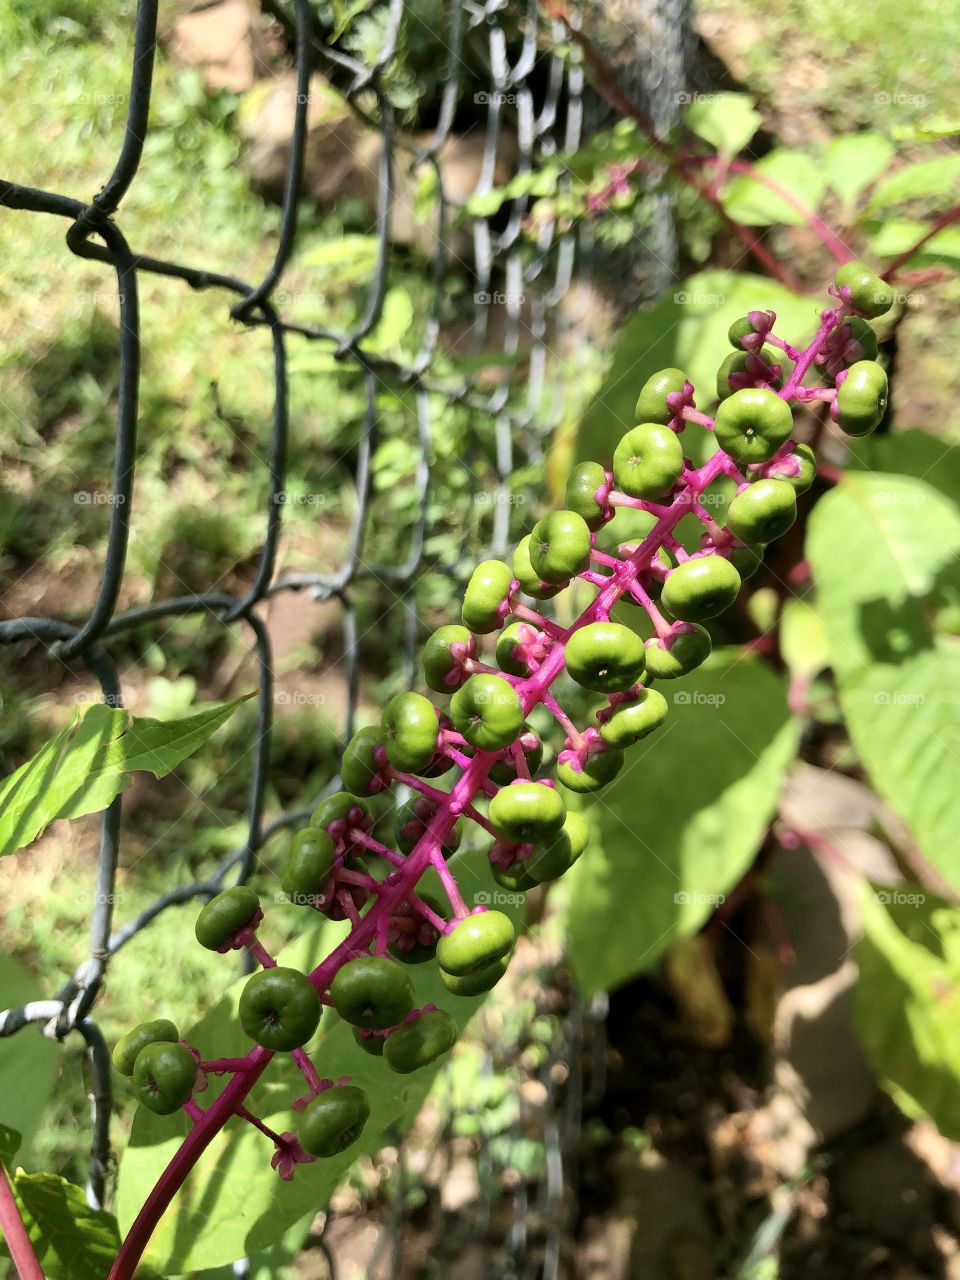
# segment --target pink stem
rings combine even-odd
[[[292,1057],[297,1064],[309,1088],[315,1093],[319,1091],[321,1079],[305,1050],[301,1048],[292,1051]]]
[[[542,700],[543,704],[551,713],[565,731],[573,747],[579,750],[583,744],[583,736],[564,710],[550,694],[544,693]]]
[[[276,967],[276,961],[259,940],[253,937],[246,945],[247,949],[254,958],[265,968]]]
[[[423,918],[441,933],[445,931],[448,922],[425,902],[416,893],[410,893],[407,900],[410,906],[417,910]]]
[[[533,625],[555,639],[562,638],[564,631],[560,626],[527,606],[518,603],[511,606],[511,613],[516,617]]]
[[[682,411],[682,417],[684,421],[699,425],[711,431],[714,425],[713,418],[701,412],[689,407],[685,407]]]
[[[392,850],[367,834],[354,829],[351,834],[353,840],[398,868],[406,864],[406,857]]]
[[[223,1074],[229,1072],[247,1071],[251,1068],[248,1058],[219,1058],[208,1061],[202,1061],[201,1066],[204,1071],[210,1074]]]
[[[182,1108],[195,1125],[203,1119],[205,1112],[196,1102],[191,1099],[184,1103]]]
[[[448,799],[449,793],[430,785],[417,776],[395,770],[391,770],[393,777],[404,784],[440,804],[445,803]]]
[[[17,1271],[19,1280],[46,1280],[18,1206],[12,1187],[5,1169],[0,1163],[0,1225],[6,1245]]]
[[[278,1146],[282,1147],[286,1145],[282,1136],[274,1130],[253,1113],[245,1107],[241,1106],[236,1109],[235,1114],[252,1125]]]

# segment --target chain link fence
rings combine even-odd
[[[413,588],[424,562],[433,439],[442,428],[437,407],[464,404],[484,416],[493,429],[497,491],[489,496],[489,554],[504,554],[510,537],[510,478],[516,467],[537,463],[563,408],[550,358],[565,324],[561,304],[574,279],[578,231],[549,220],[539,223],[531,245],[525,195],[508,201],[497,217],[470,217],[475,352],[490,352],[493,345],[520,370],[492,385],[469,375],[454,386],[436,376],[445,289],[451,274],[464,269],[449,253],[452,210],[440,157],[461,106],[463,40],[482,41],[490,87],[479,98],[486,115],[477,197],[493,190],[500,142],[507,127],[516,138],[515,173],[529,173],[547,156],[578,150],[590,111],[578,52],[565,44],[562,25],[545,18],[535,2],[453,0],[442,8],[446,57],[432,135],[415,145],[400,131],[386,76],[402,40],[405,0],[388,0],[377,54],[363,61],[331,41],[309,0],[264,3],[263,8],[284,29],[295,60],[297,96],[275,253],[269,269],[257,282],[149,255],[149,245],[131,245],[123,233],[122,203],[137,178],[147,135],[157,38],[158,0],[139,0],[133,34],[130,91],[122,146],[113,172],[91,201],[0,179],[0,203],[10,216],[41,215],[64,220],[68,252],[100,264],[115,276],[119,313],[116,356],[119,371],[109,529],[96,597],[83,621],[24,616],[0,621],[0,639],[39,667],[82,659],[111,707],[124,705],[112,643],[126,634],[202,615],[211,627],[244,629],[259,671],[257,734],[250,758],[245,840],[202,879],[174,888],[129,920],[114,919],[115,886],[123,824],[121,795],[103,813],[87,957],[51,997],[0,1012],[0,1037],[32,1027],[61,1042],[75,1032],[85,1041],[92,1115],[88,1199],[95,1208],[104,1202],[110,1158],[111,1075],[108,1047],[92,1013],[108,966],[124,945],[168,909],[210,896],[251,876],[263,845],[275,831],[305,823],[311,808],[265,814],[274,702],[272,642],[261,609],[276,593],[295,592],[313,602],[337,602],[341,616],[345,696],[344,739],[352,733],[357,704],[362,646],[357,614],[358,592],[390,592],[401,601],[404,617],[401,663],[411,683],[420,626]],[[269,487],[255,572],[245,591],[189,593],[131,608],[119,607],[136,495],[141,355],[141,280],[153,274],[225,296],[224,320],[268,331],[272,348],[273,409],[268,452]],[[343,333],[283,317],[280,287],[294,251],[303,182],[311,77],[328,73],[382,140],[377,177],[376,256],[359,322]],[[291,412],[289,352],[293,344],[317,344],[356,372],[366,405],[355,465],[355,503],[342,564],[314,572],[277,574],[290,434],[298,428]],[[432,171],[436,191],[432,306],[418,355],[409,364],[386,358],[366,343],[380,320],[394,262],[390,220],[400,165],[410,172]],[[408,433],[419,454],[413,482],[418,515],[409,542],[390,563],[376,563],[364,553],[371,516],[371,461],[378,437],[378,394],[383,387],[401,388],[413,404]],[[682,87],[682,48],[688,15],[674,0],[649,0],[630,9],[645,20],[639,78],[660,102],[670,98],[664,84]],[[579,1123],[580,1083],[574,1082],[562,1123],[551,1130],[544,1193],[550,1221],[557,1222],[564,1176],[563,1153]],[[668,268],[676,253],[670,221],[658,204],[652,259]],[[513,1274],[523,1274],[525,1207],[518,1204],[506,1245]],[[577,1011],[558,1053],[577,1061],[584,1013]],[[488,297],[503,293],[503,331],[490,336]],[[560,1248],[555,1230],[547,1242],[543,1274],[556,1275]],[[589,21],[589,12],[570,11],[573,21]]]

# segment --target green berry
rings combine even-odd
[[[496,660],[500,669],[508,674],[523,678],[530,674],[527,664],[522,658],[516,654],[517,646],[526,634],[531,634],[535,630],[529,623],[512,622],[498,636],[496,644]]]
[[[418,910],[405,901],[393,913],[391,922],[398,934],[389,943],[390,953],[400,962],[408,964],[420,964],[434,958],[439,935],[435,926],[420,914]],[[442,918],[444,907],[429,893],[418,892],[420,900]]]
[[[585,850],[589,840],[589,827],[587,821],[580,813],[569,811],[566,816],[562,830],[548,842],[533,849],[525,864],[529,877],[540,883],[547,883],[560,877],[573,865]]]
[[[330,985],[330,996],[334,1006],[341,1017],[352,1025],[369,1030],[382,1030],[400,1023],[413,1007],[415,992],[409,977],[395,961],[384,956],[360,956],[342,965]]]
[[[198,1070],[194,1057],[184,1045],[177,1043],[154,1042],[144,1046],[137,1055],[133,1071],[133,1083],[135,1094],[141,1103],[156,1114],[165,1115],[175,1112],[189,1100],[195,1084]]]
[[[247,980],[239,999],[239,1019],[244,1033],[260,1045],[274,1052],[287,1052],[301,1047],[310,1040],[316,1030],[321,1015],[321,1004],[317,992],[304,974],[291,968],[274,967],[258,971]]]
[[[588,566],[591,546],[590,530],[584,518],[571,510],[561,510],[551,513],[536,523],[530,535],[529,556],[532,568],[541,581],[555,585],[564,583]]]
[[[353,1029],[355,1044],[370,1056],[382,1057],[385,1043],[384,1035],[370,1034],[364,1035],[359,1027]]]
[[[579,767],[573,760],[566,760],[557,765],[557,780],[570,790],[580,794],[587,794],[601,789],[612,781],[621,770],[624,758],[622,751],[613,748],[590,752]]]
[[[326,831],[331,823],[345,821],[353,809],[358,807],[362,812],[362,816],[369,816],[365,805],[356,797],[346,791],[340,791],[321,800],[311,816],[310,826]]]
[[[534,599],[543,600],[551,598],[557,594],[561,587],[557,585],[551,585],[543,581],[532,566],[530,551],[532,535],[526,535],[518,544],[513,557],[513,575],[518,581],[523,592]]]
[[[416,692],[405,692],[394,696],[387,705],[382,716],[381,724],[387,756],[392,767],[400,771],[418,774],[432,763],[437,748],[438,722],[436,709],[426,697]]]
[[[893,293],[888,284],[872,272],[861,261],[850,261],[838,268],[835,277],[835,284],[843,298],[845,290],[849,290],[849,300],[852,307],[866,317],[875,318],[885,314],[894,303]]]
[[[137,1057],[141,1050],[151,1043],[177,1043],[180,1037],[176,1025],[168,1019],[160,1019],[140,1024],[121,1038],[113,1050],[112,1061],[116,1070],[125,1076],[132,1076]]]
[[[435,630],[425,643],[422,653],[425,684],[436,692],[448,694],[466,678],[458,661],[451,652],[451,646],[464,646],[467,658],[476,657],[476,639],[466,627],[455,625],[446,625]]]
[[[696,625],[686,625],[677,629],[665,640],[654,637],[646,642],[645,651],[648,677],[659,679],[671,679],[680,677],[696,669],[709,657],[712,647],[711,637],[703,627]]]
[[[639,636],[628,627],[613,622],[595,622],[575,630],[565,646],[565,660],[568,673],[577,683],[590,690],[603,693],[620,692],[628,689],[643,676],[645,663],[644,646]]]
[[[668,706],[666,700],[657,690],[642,687],[627,701],[618,703],[599,727],[600,736],[608,746],[624,749],[641,740],[661,725],[667,716]]]
[[[738,350],[749,350],[753,347],[744,347],[743,339],[757,336],[757,331],[749,315],[734,320],[728,330],[728,340],[731,346]]]
[[[596,462],[588,461],[575,465],[568,478],[565,495],[566,507],[581,517],[591,531],[598,531],[605,523],[607,508],[605,503],[598,501],[596,494],[607,489],[608,483],[605,469]]]
[[[301,1147],[310,1154],[320,1157],[331,1157],[345,1150],[357,1141],[370,1114],[370,1108],[366,1093],[359,1087],[352,1085],[334,1085],[315,1097],[308,1105],[303,1113],[298,1134]]]
[[[683,467],[683,450],[678,436],[667,426],[651,422],[647,422],[633,428],[622,437],[615,450],[613,460],[613,473],[616,487],[630,497],[650,500],[660,498],[669,493],[680,477]]]
[[[508,868],[492,866],[491,871],[492,877],[499,886],[512,893],[525,893],[530,890],[537,887],[539,882],[532,878],[525,869],[525,861],[519,860]]]
[[[655,373],[644,383],[635,406],[635,421],[643,423],[655,423],[666,425],[674,416],[674,412],[667,402],[667,395],[683,392],[687,376],[679,369],[670,366]]]
[[[774,367],[779,364],[776,353],[766,346],[761,352],[748,351],[735,351],[726,356],[719,367],[716,380],[716,389],[717,399],[722,401],[735,393],[738,387],[745,390],[739,383],[733,384],[730,380],[733,375],[746,375],[752,382],[777,387],[781,386],[781,379],[774,371]]]
[[[513,570],[502,561],[491,559],[480,563],[474,571],[466,588],[462,609],[462,621],[473,633],[484,634],[497,630],[502,623],[513,580]]]
[[[745,580],[755,575],[763,562],[763,546],[749,546],[736,544],[731,546],[728,558],[741,577],[741,580]]]
[[[517,738],[523,727],[523,707],[519,697],[511,685],[502,677],[489,673],[476,673],[453,696],[450,706],[450,715],[455,728],[472,746],[481,751],[497,751],[506,747]]]
[[[466,976],[491,965],[509,953],[515,941],[515,929],[509,917],[499,911],[484,911],[462,919],[439,940],[437,951],[438,964],[443,971],[456,977]]]
[[[783,535],[795,522],[797,514],[796,490],[786,481],[777,479],[763,479],[743,489],[731,502],[727,510],[727,530],[743,542],[766,544]]]
[[[836,403],[838,424],[847,435],[858,437],[866,435],[873,431],[882,419],[887,406],[888,382],[886,373],[876,364],[870,361],[860,361],[850,367],[844,380],[839,386]]]
[[[250,924],[260,907],[259,899],[256,893],[246,886],[236,886],[217,895],[204,906],[195,924],[195,934],[198,942],[206,948],[215,951],[228,946],[238,933]]]
[[[732,604],[740,590],[741,580],[736,568],[727,560],[715,553],[685,561],[672,571],[666,581],[661,597],[662,604],[674,617],[691,622],[701,622],[722,612]]]
[[[528,724],[524,723],[518,742],[521,748],[531,777],[535,775],[540,767],[543,755],[543,742]],[[512,752],[508,752],[491,767],[489,774],[491,780],[501,786],[506,786],[516,780],[518,776]]]
[[[314,827],[308,827],[296,834],[281,874],[281,886],[288,899],[295,904],[313,906],[322,905],[323,892],[334,866],[335,848],[333,841],[325,830]]]
[[[441,970],[440,975],[442,983],[451,993],[461,997],[472,997],[485,993],[493,988],[505,974],[509,965],[510,954],[467,975],[457,976]]]
[[[389,1067],[399,1074],[409,1074],[428,1065],[448,1052],[457,1040],[457,1027],[452,1017],[442,1010],[436,1009],[422,1014],[416,1021],[397,1028],[386,1039],[383,1056]]]
[[[738,463],[748,464],[768,461],[789,438],[793,429],[793,419],[789,406],[770,388],[754,388],[735,391],[717,407],[714,424],[715,434],[720,447]]]
[[[797,443],[792,452],[772,463],[766,468],[766,475],[790,484],[798,495],[806,491],[810,488],[817,473],[816,455],[810,445],[805,443]]]
[[[364,727],[357,731],[346,745],[341,761],[340,776],[345,788],[358,796],[370,796],[383,789],[383,781],[380,774],[377,756],[379,751],[385,744],[385,733],[379,725]]]
[[[852,316],[847,319],[839,331],[842,334],[847,335],[844,356],[848,364],[852,364],[859,360],[876,360],[878,355],[878,339],[875,331],[866,320],[858,316]]]
[[[533,842],[548,839],[562,828],[566,810],[563,799],[555,789],[543,783],[521,781],[502,788],[490,801],[489,820],[503,839],[513,842]]]
[[[426,830],[437,809],[436,802],[429,797],[419,794],[414,794],[397,807],[394,819],[395,842],[399,851],[405,854],[410,854]],[[459,828],[455,826],[443,842],[442,848],[445,856],[449,856],[460,846],[461,838]]]

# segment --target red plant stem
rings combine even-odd
[[[5,1168],[0,1163],[0,1225],[6,1245],[17,1271],[19,1280],[46,1280],[24,1222]]]
[[[285,1146],[283,1137],[245,1107],[237,1107],[235,1114],[252,1125],[278,1146]]]
[[[446,921],[441,917],[418,895],[411,892],[408,896],[407,900],[410,906],[414,909],[435,928],[442,933],[446,927]]]
[[[583,738],[578,728],[563,709],[550,694],[544,693],[542,700],[543,704],[551,713],[566,733],[569,740],[574,748],[579,749],[583,746]]]
[[[882,274],[882,278],[890,282],[903,265],[914,256],[920,248],[942,230],[960,219],[960,204],[952,208],[938,218],[924,235],[919,238],[910,248],[899,255],[890,263]]]
[[[351,839],[373,853],[377,854],[396,867],[401,867],[405,865],[407,859],[402,855],[397,853],[364,832],[354,829],[351,832]]]
[[[304,1050],[300,1048],[292,1051],[292,1057],[297,1064],[307,1084],[314,1093],[318,1092],[321,1084],[321,1078]]]
[[[259,940],[253,937],[246,945],[247,949],[252,956],[259,961],[263,968],[276,967],[276,961]]]
[[[210,1074],[223,1074],[227,1072],[248,1071],[250,1066],[248,1058],[219,1058],[208,1061],[202,1061],[201,1066],[204,1071]]]
[[[487,785],[489,771],[503,753],[476,751],[449,793],[437,792],[437,808],[409,856],[388,876],[369,911],[362,918],[350,902],[343,905],[353,923],[348,935],[308,976],[321,997],[342,965],[374,942],[384,918],[391,918],[404,901],[410,901],[424,872],[433,866],[459,919],[470,914],[441,852],[457,822]],[[575,631],[607,615],[624,593],[633,591],[638,578],[685,515],[696,509],[701,494],[722,474],[740,474],[731,459],[719,450],[699,469],[684,472],[684,483],[667,507],[658,507],[656,524],[631,555],[609,577],[601,579],[596,597],[566,631],[551,624],[560,643],[553,645],[536,671],[515,685],[525,717],[541,702],[583,739],[548,691],[564,669],[564,644]],[[202,1114],[150,1192],[119,1251],[107,1280],[130,1280],[159,1221],[208,1145],[233,1114],[245,1114],[243,1102],[274,1056],[272,1052],[257,1045],[247,1056],[247,1068],[238,1071],[214,1103]],[[847,312],[843,305],[823,313],[819,330],[779,395],[786,401],[793,395],[830,331]],[[38,1271],[27,1273],[26,1280],[43,1280]],[[358,831],[354,833],[360,844],[369,844]],[[396,775],[409,784],[410,775]]]

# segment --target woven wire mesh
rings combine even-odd
[[[503,554],[510,538],[510,476],[517,466],[537,461],[563,407],[551,386],[551,351],[575,265],[576,233],[549,220],[540,223],[532,246],[525,225],[528,197],[511,199],[498,219],[470,218],[476,310],[473,332],[477,351],[491,348],[485,299],[502,286],[506,317],[497,341],[508,358],[524,349],[523,374],[486,386],[467,376],[457,385],[435,379],[445,282],[452,267],[448,250],[451,212],[438,157],[453,128],[461,94],[461,49],[467,34],[484,42],[490,87],[482,96],[486,122],[477,196],[493,188],[498,148],[506,124],[516,136],[516,172],[527,173],[544,157],[577,150],[584,126],[584,79],[577,51],[565,45],[563,28],[540,15],[535,2],[511,5],[453,0],[445,9],[447,62],[433,136],[415,147],[401,135],[384,76],[396,54],[405,15],[404,0],[390,0],[377,55],[362,61],[326,39],[308,0],[263,5],[287,30],[295,55],[296,105],[274,261],[258,283],[150,255],[146,246],[130,246],[123,232],[122,202],[138,175],[147,131],[157,39],[158,0],[140,0],[137,6],[125,133],[114,170],[92,201],[0,180],[0,204],[9,210],[64,219],[68,251],[114,272],[120,321],[117,335],[118,387],[109,529],[96,597],[83,621],[24,616],[0,622],[0,642],[21,644],[31,663],[83,661],[111,707],[124,705],[111,643],[128,633],[200,615],[212,626],[245,628],[259,671],[257,734],[250,759],[245,840],[203,878],[171,890],[129,920],[114,919],[115,886],[123,824],[123,799],[118,795],[102,816],[88,956],[52,996],[0,1013],[0,1037],[34,1026],[61,1042],[74,1031],[85,1040],[91,1105],[90,1204],[102,1204],[108,1175],[111,1086],[109,1052],[92,1012],[110,962],[131,938],[172,907],[202,899],[250,878],[264,842],[279,828],[302,824],[311,808],[290,809],[267,820],[265,809],[274,708],[271,639],[259,608],[279,592],[298,592],[315,602],[336,601],[341,610],[345,691],[344,739],[353,731],[363,642],[358,630],[356,595],[368,586],[399,598],[404,612],[402,666],[412,683],[420,622],[412,588],[424,563],[431,448],[439,404],[469,404],[493,425],[497,492],[489,495],[489,553]],[[246,591],[200,591],[125,609],[119,605],[136,496],[141,338],[140,283],[146,275],[166,276],[190,289],[226,295],[224,318],[270,333],[274,402],[268,454],[269,490],[256,569]],[[292,257],[303,184],[311,75],[319,70],[336,76],[347,98],[380,133],[376,259],[358,324],[345,333],[284,318],[279,287]],[[293,343],[317,344],[354,369],[362,382],[365,410],[355,468],[355,506],[343,561],[323,571],[277,574],[291,418],[288,350]],[[409,365],[385,357],[364,344],[382,316],[392,266],[391,213],[399,164],[434,171],[435,189],[434,308],[424,324],[421,350]],[[377,441],[378,391],[384,386],[404,388],[413,401],[409,432],[420,454],[413,481],[419,513],[408,546],[390,564],[376,563],[364,552],[370,517],[372,455]],[[557,1196],[556,1157],[546,1195]]]

